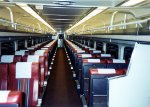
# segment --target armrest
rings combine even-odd
[[[16,91],[1,91],[1,93],[6,93],[2,96],[0,97],[2,97],[6,100],[1,100],[0,105],[0,107],[22,107],[22,99],[23,95],[22,97],[22,92]]]
[[[119,76],[108,77],[108,80],[118,79],[126,76],[127,75],[117,75]]]

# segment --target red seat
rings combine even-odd
[[[22,99],[23,100],[22,92],[16,91],[0,91],[1,98],[0,99],[0,107],[5,107],[3,106],[8,107],[23,107]]]
[[[25,55],[29,55],[30,53],[31,52],[27,51],[26,50]]]
[[[15,51],[15,55],[21,55],[21,56],[25,55],[26,50],[25,52],[25,50],[21,50],[19,51]]]
[[[118,59],[109,59],[111,60],[107,60],[107,68],[121,69],[127,69],[128,68],[128,64],[127,61]]]
[[[44,84],[45,76],[46,69],[45,68],[45,57],[44,56],[40,56],[39,59],[40,66],[40,70],[41,74],[40,73],[41,79],[41,86],[45,85]]]
[[[9,66],[9,75],[8,79],[9,77],[8,84],[9,82],[8,86],[8,90],[17,90],[18,85],[17,85],[16,72],[16,63],[10,63]]]
[[[110,54],[99,54],[101,55],[96,55],[97,58],[104,59],[112,59],[114,57]]]
[[[1,57],[1,61],[0,62],[7,63],[12,63],[14,59],[14,55],[2,55]]]
[[[90,80],[89,85],[90,83],[89,89],[90,91],[86,97],[90,107],[95,107],[95,106],[99,107],[102,106],[106,107],[107,105],[107,99],[108,101],[107,97],[109,93],[108,92],[108,78],[111,77],[117,76],[120,75],[124,75],[125,73],[124,74],[125,70],[123,69],[108,69],[104,68],[106,69],[91,69],[89,70],[90,74]],[[104,100],[99,100],[99,99],[103,99]]]
[[[126,71],[126,69],[116,69],[112,70],[114,69],[110,69],[104,68],[106,69],[90,69],[90,74],[92,75],[96,74],[94,75],[124,75]]]
[[[45,57],[45,76],[49,75],[48,74],[48,50],[37,50],[37,52],[36,50],[34,54],[36,55],[43,56]]]
[[[30,58],[32,57],[38,56],[39,58],[38,57],[38,62],[40,65],[40,86],[42,87],[44,85],[45,75],[45,57],[44,56],[32,55],[27,55],[23,56],[23,62],[31,62],[37,62],[36,59],[34,59],[31,61],[31,58],[30,60],[30,61],[28,59],[29,56]]]
[[[85,63],[106,63],[106,60],[94,59],[83,59],[82,62]]]
[[[83,95],[87,96],[89,92],[89,77],[90,79],[89,70],[91,68],[106,68],[106,60],[94,59],[83,59],[82,62],[82,71],[80,72],[81,74],[80,73],[81,77],[80,76],[81,80],[80,78],[81,82],[80,80],[81,87],[81,94],[85,94]]]
[[[24,55],[34,55],[35,50],[34,52],[34,50],[29,50],[27,51],[26,51]]]
[[[22,56],[20,55],[15,55],[14,58],[13,62],[22,62]]]
[[[0,90],[7,90],[8,86],[8,64],[0,63]]]
[[[90,50],[90,54],[99,54],[100,55],[101,54],[101,50]]]
[[[31,51],[30,49],[29,54],[30,55],[34,55],[35,51]]]
[[[14,74],[12,75],[14,76],[10,75],[9,79],[10,77],[10,83],[14,84],[15,85],[10,85],[9,89],[12,90],[18,90],[25,93],[26,95],[26,103],[28,107],[36,107],[38,101],[39,91],[39,65],[38,63],[24,62],[19,62],[15,64],[10,64],[9,68],[10,70],[10,74]],[[29,73],[30,71],[30,77],[25,77],[28,71]],[[18,77],[19,74],[22,77]],[[30,68],[29,66],[30,64]]]
[[[17,62],[21,62],[22,60],[22,56],[20,55],[2,55],[1,58],[1,62],[8,63]]]
[[[126,63],[126,61],[125,60],[115,59],[110,59],[106,61],[108,62],[106,63]]]
[[[15,55],[21,55],[22,56],[31,54],[30,53],[30,51],[28,50],[21,50],[19,51],[15,51]]]
[[[44,53],[45,59],[45,74],[47,77],[48,73],[48,58],[49,54],[47,49]]]

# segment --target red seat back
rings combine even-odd
[[[15,55],[14,58],[13,62],[22,62],[22,56],[20,55]]]
[[[38,61],[40,65],[40,85],[43,86],[45,78],[45,57],[43,56],[39,56],[39,61]],[[23,55],[23,62],[27,62],[28,56],[29,55],[25,55],[24,57]]]
[[[35,55],[44,56],[45,58],[45,76],[49,75],[48,74],[48,57],[49,53],[48,55],[48,50],[37,50],[35,53]]]
[[[8,64],[0,63],[0,90],[7,90],[8,86]]]
[[[48,73],[48,51],[46,51],[45,53],[44,51],[45,61],[45,74],[47,77]]]
[[[16,63],[10,63],[9,66],[9,77],[8,84],[9,82],[8,86],[8,90],[17,90],[18,86],[17,83],[18,85],[16,77]]]
[[[26,100],[27,98],[26,102],[27,101],[26,103],[28,107],[35,107],[37,104],[39,93],[39,63],[32,63],[31,74],[31,78],[16,78],[16,70],[17,70],[16,66],[17,68],[16,64],[10,64],[9,69],[11,69],[10,73],[14,75],[13,76],[11,75],[10,74],[11,82],[14,85],[10,85],[9,89],[12,90],[18,90],[25,93],[27,97]],[[25,71],[26,73],[26,69],[23,68],[22,70],[21,68],[19,72]],[[18,62],[21,63],[28,63],[26,62]],[[25,64],[24,67],[26,67],[27,68]],[[23,73],[22,75],[24,75]]]

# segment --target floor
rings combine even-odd
[[[81,101],[76,89],[74,80],[73,79],[72,74],[69,63],[68,62],[66,54],[64,48],[58,48],[56,54],[56,56],[54,60],[54,65],[53,63],[52,69],[49,80],[48,79],[48,84],[45,95],[44,95],[42,107],[82,107]]]

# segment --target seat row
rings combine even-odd
[[[107,78],[110,77],[120,75],[124,75],[126,74],[126,70],[128,66],[128,62],[124,60],[117,59],[113,59],[113,55],[112,57],[111,54],[102,54],[100,50],[96,50],[92,48],[88,47],[78,43],[74,43],[68,40],[65,41],[66,46],[67,54],[68,52],[73,68],[73,69],[75,72],[74,77],[77,82],[77,89],[80,95],[81,95],[86,99],[86,103],[90,106],[99,106],[106,107],[107,103]]]
[[[12,106],[13,107],[23,107],[21,106],[28,107],[33,107],[37,106],[38,102],[38,98],[41,98],[42,94],[43,95],[45,87],[47,83],[46,81],[48,76],[51,73],[48,71],[50,62],[56,47],[56,40],[54,40],[49,43],[42,46],[40,45],[36,46],[36,49],[32,50],[33,51],[26,49],[28,50],[23,50],[17,51],[16,50],[15,55],[2,55],[0,58],[0,91],[1,89],[0,93],[6,93],[2,95],[6,97],[4,98],[7,100],[1,100],[0,102],[0,106],[3,107],[7,106],[7,104]],[[25,54],[27,52],[30,54]]]

